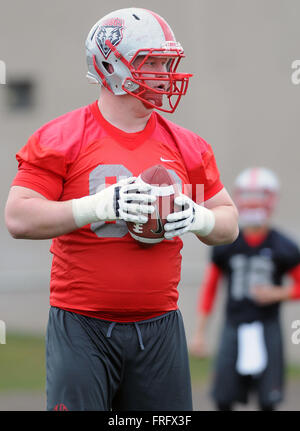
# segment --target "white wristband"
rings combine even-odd
[[[195,212],[195,216],[191,231],[197,235],[203,237],[207,236],[211,233],[214,228],[215,224],[215,215],[213,211],[206,208],[202,206],[194,204],[196,205],[194,206]]]
[[[90,223],[97,222],[98,218],[96,214],[96,206],[94,202],[95,200],[95,194],[90,196],[86,196],[78,199],[72,199],[72,210],[74,219],[77,226],[80,227],[84,226]]]
[[[113,199],[115,186],[110,186],[97,193],[93,195],[87,196],[77,199],[72,199],[72,210],[74,219],[77,226],[80,227],[84,226],[88,224],[96,222],[100,220],[107,221],[117,219],[116,214],[114,208],[114,201]]]

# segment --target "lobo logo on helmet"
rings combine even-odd
[[[123,37],[122,31],[124,28],[122,20],[114,19],[99,28],[98,35],[97,33],[96,40],[97,44],[104,57],[107,59],[111,53],[111,49],[106,45],[106,40],[109,40],[113,46],[117,46],[121,41]]]

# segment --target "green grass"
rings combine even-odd
[[[287,368],[287,378],[291,380],[295,380],[300,379],[300,365],[296,364],[289,364]]]
[[[0,391],[7,390],[44,390],[45,386],[45,344],[44,337],[8,333],[6,336],[6,344],[0,344]]]
[[[213,362],[211,358],[204,358],[202,359],[191,356],[189,358],[190,366],[191,378],[193,383],[203,383],[207,381],[210,377],[212,372]]]
[[[0,391],[17,390],[45,390],[45,340],[43,336],[36,336],[8,333],[6,336],[6,345],[0,344]],[[190,355],[190,365],[192,381],[193,384],[208,384],[211,379],[213,370],[213,358],[200,359]],[[300,365],[296,364],[292,364],[287,367],[287,378],[290,380],[300,380]]]

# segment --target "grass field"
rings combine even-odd
[[[12,334],[8,333],[6,336],[6,345],[0,345],[0,391],[9,390],[25,390],[44,389],[45,385],[45,342],[43,337],[33,336],[18,334]]]
[[[44,390],[45,386],[45,342],[44,337],[8,333],[6,336],[6,345],[0,345],[0,391],[13,390]],[[210,377],[212,370],[212,360],[209,358],[205,359],[201,359],[190,357],[190,362],[192,381],[193,384],[204,384]],[[287,368],[287,375],[288,379],[300,379],[300,365],[289,365]]]

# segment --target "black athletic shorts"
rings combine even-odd
[[[211,394],[215,402],[219,404],[231,404],[235,402],[247,403],[250,392],[256,394],[259,406],[274,406],[283,399],[284,373],[284,364],[282,338],[280,324],[278,319],[270,319],[263,322],[265,344],[268,356],[268,361],[267,366],[263,372],[256,376],[243,376],[237,373],[236,369],[237,353],[237,326],[226,322],[221,335],[220,343],[215,365],[213,383]]]
[[[121,323],[106,321],[51,307],[49,317],[46,339],[46,360],[47,380],[46,384],[47,400],[47,410],[95,410],[102,411],[117,410],[122,411],[135,410],[154,411],[171,410],[175,411],[192,410],[192,397],[189,364],[185,333],[181,314],[179,310],[173,311],[152,319],[133,323]]]

